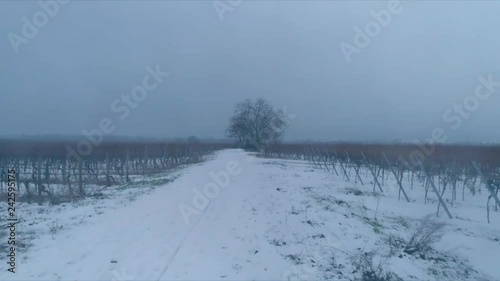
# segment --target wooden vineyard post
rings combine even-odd
[[[312,159],[311,155],[307,146],[304,148],[305,154],[305,158],[306,156],[309,163],[310,161],[312,165]]]
[[[15,169],[16,169],[17,180],[20,184],[22,182],[21,175],[20,164],[20,160],[18,159],[20,158],[16,159],[16,165]]]
[[[330,172],[330,170],[328,166],[327,159],[327,157],[320,156],[321,160],[322,161],[324,162],[325,170],[326,168],[327,172]],[[319,155],[321,155],[321,152],[319,148],[318,147],[318,151]]]
[[[407,202],[410,202],[409,198],[406,193],[403,187],[399,177],[397,175],[395,171],[391,165],[388,159],[385,154],[386,153],[383,153],[383,157],[385,160],[389,168],[395,177],[400,189],[399,190],[403,192],[404,195]]]
[[[383,190],[378,180],[375,172],[374,171],[372,166],[370,166],[366,157],[362,151],[361,154],[364,159],[365,163],[368,167],[371,172],[372,176],[374,177],[374,181],[379,188],[380,191],[383,192]]]
[[[71,185],[70,181],[71,171],[71,163],[69,160],[65,159],[63,160],[62,173],[62,182],[67,184],[69,189],[70,194],[73,194]]]
[[[484,174],[477,163],[476,162],[472,162],[473,165],[475,169],[486,186],[491,195],[494,199],[497,205],[500,206],[500,201],[497,195],[492,188],[489,183],[487,178],[486,178]]]
[[[319,168],[316,166],[318,166],[316,162],[316,153],[315,155],[314,149],[311,148],[311,155],[312,163],[314,168]]]
[[[62,182],[65,183],[66,169],[67,161],[65,158],[62,162],[62,168],[61,172],[62,178]]]
[[[343,172],[343,173],[347,179],[349,182],[350,180],[349,176],[348,176],[344,166],[343,165],[342,159],[338,157],[337,153],[335,151],[334,153],[335,157],[339,159],[339,163],[341,168]]]
[[[168,159],[167,152],[168,152],[167,148],[167,144],[165,142],[164,147],[164,151],[162,159],[162,165],[164,169],[168,167]]]
[[[353,167],[353,168],[355,171],[357,177],[361,183],[363,186],[364,184],[359,174],[359,166],[357,169],[356,166]],[[348,161],[353,162],[350,157],[347,151],[345,152],[347,157]],[[354,163],[353,164],[354,166]]]
[[[143,173],[146,174],[147,174],[148,157],[148,147],[146,144],[145,148],[144,159],[144,166]]]
[[[79,195],[83,197],[84,196],[83,185],[83,160],[80,159],[78,165],[79,163],[78,171],[79,169]]]
[[[51,164],[51,160],[50,163],[48,158],[44,161],[45,163],[45,175],[44,173],[45,179],[46,187],[48,190],[50,183],[50,169],[49,169]]]
[[[111,186],[110,175],[110,161],[109,154],[110,153],[106,152],[106,185],[107,187]]]
[[[432,187],[445,211],[450,219],[454,219],[453,218],[444,201],[439,193],[439,192],[434,184],[434,182],[426,170],[422,162],[419,163],[422,170],[428,179],[430,183],[431,187]]]
[[[332,161],[332,164],[333,170],[337,176],[339,175],[336,169],[334,161]],[[330,160],[330,156],[327,150],[326,149],[325,147],[324,150],[327,155],[327,159]]]
[[[129,174],[129,170],[130,154],[130,149],[131,148],[127,147],[126,156],[125,164],[126,170],[126,181],[129,182],[130,182]]]
[[[38,156],[37,159],[37,185],[38,195],[41,201],[42,189],[42,187],[41,182],[42,184],[41,175],[41,163],[42,161],[41,156]]]

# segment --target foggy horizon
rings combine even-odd
[[[397,14],[393,14],[390,23],[347,61],[340,46],[344,42],[353,46],[357,28],[363,29],[374,17],[371,13],[387,8],[388,2],[260,2],[243,1],[220,17],[211,1],[180,2],[98,2],[68,1],[28,43],[18,45],[16,54],[8,34],[22,35],[23,16],[30,20],[41,8],[36,1],[21,2],[0,2],[0,32],[4,35],[0,43],[0,85],[3,91],[0,97],[0,120],[13,121],[0,123],[0,136],[23,135],[81,135],[82,130],[96,129],[103,118],[111,118],[117,128],[110,136],[157,138],[176,138],[189,137],[226,139],[225,131],[236,103],[248,98],[264,97],[276,108],[285,109],[292,117],[283,141],[325,141],[410,142],[429,139],[436,128],[442,128],[449,142],[500,142],[500,131],[489,128],[500,118],[498,89],[465,118],[451,112],[444,118],[445,113],[474,93],[481,78],[500,81],[499,56],[500,40],[493,36],[499,23],[497,12],[500,2],[401,2]],[[146,67],[157,67],[170,74],[122,121],[111,109],[113,102],[140,84],[147,72]]]

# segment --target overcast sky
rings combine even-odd
[[[500,141],[500,86],[490,97],[480,101],[467,119],[450,111],[447,122],[442,115],[468,98],[470,102],[479,83],[478,77],[491,75],[493,81],[500,81],[500,39],[498,35],[500,3],[492,1],[476,2],[471,1],[401,2],[398,14],[392,14],[390,23],[374,36],[366,47],[351,55],[349,64],[339,45],[343,42],[355,46],[356,27],[363,29],[375,18],[370,12],[388,8],[388,2],[308,1],[248,1],[243,2],[219,16],[212,1],[129,1],[119,2],[75,1],[59,6],[59,11],[32,37],[17,46],[18,54],[11,43],[13,34],[23,36],[23,16],[33,23],[33,16],[43,10],[37,1],[20,1],[0,2],[0,135],[27,134],[79,134],[83,130],[96,129],[103,118],[110,118],[116,126],[115,135],[151,137],[182,137],[191,135],[220,138],[224,133],[235,103],[246,98],[265,97],[278,108],[286,108],[292,118],[286,136],[288,140],[350,140],[383,141],[428,139],[435,128],[442,128],[451,141]],[[147,73],[146,66],[157,67],[170,74],[123,120],[111,108],[112,102],[141,84]],[[224,0],[219,7],[230,4]]]

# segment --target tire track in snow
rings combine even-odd
[[[169,259],[167,264],[163,269],[156,280],[159,281],[165,275],[169,268],[171,263],[172,263],[180,250],[188,239],[191,234],[197,226],[199,223],[204,217],[207,211],[210,206],[210,200],[208,204],[201,215],[187,234],[184,238],[179,244],[172,255]]]

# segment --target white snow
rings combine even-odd
[[[389,247],[386,241],[389,234],[407,238],[419,219],[428,216],[435,217],[436,203],[423,204],[423,189],[417,185],[407,193],[413,202],[398,201],[395,181],[390,176],[386,181],[383,194],[374,196],[369,176],[363,179],[366,185],[345,181],[339,176],[314,168],[304,161],[256,158],[241,150],[222,150],[210,161],[191,166],[172,175],[174,181],[155,188],[141,187],[110,192],[109,198],[84,200],[79,203],[51,206],[19,203],[17,212],[23,222],[19,224],[17,240],[30,245],[26,250],[17,252],[16,274],[7,271],[5,255],[0,256],[0,280],[318,280],[353,279],[359,277],[360,272],[354,272],[353,258],[369,251],[376,251],[376,260],[382,260],[386,269],[393,272],[403,279],[433,280],[500,279],[500,268],[496,266],[500,258],[500,212],[491,212],[491,224],[487,224],[485,210],[486,195],[467,195],[464,203],[460,200],[450,209],[455,219],[449,220],[442,214],[439,220],[447,223],[445,235],[435,246],[434,256],[444,258],[444,262],[433,259],[422,259],[399,252],[391,256],[387,255]],[[0,205],[0,218],[7,214],[5,202]],[[364,195],[356,196],[348,191],[355,189],[362,191]],[[7,243],[5,236],[0,235],[2,245]]]

